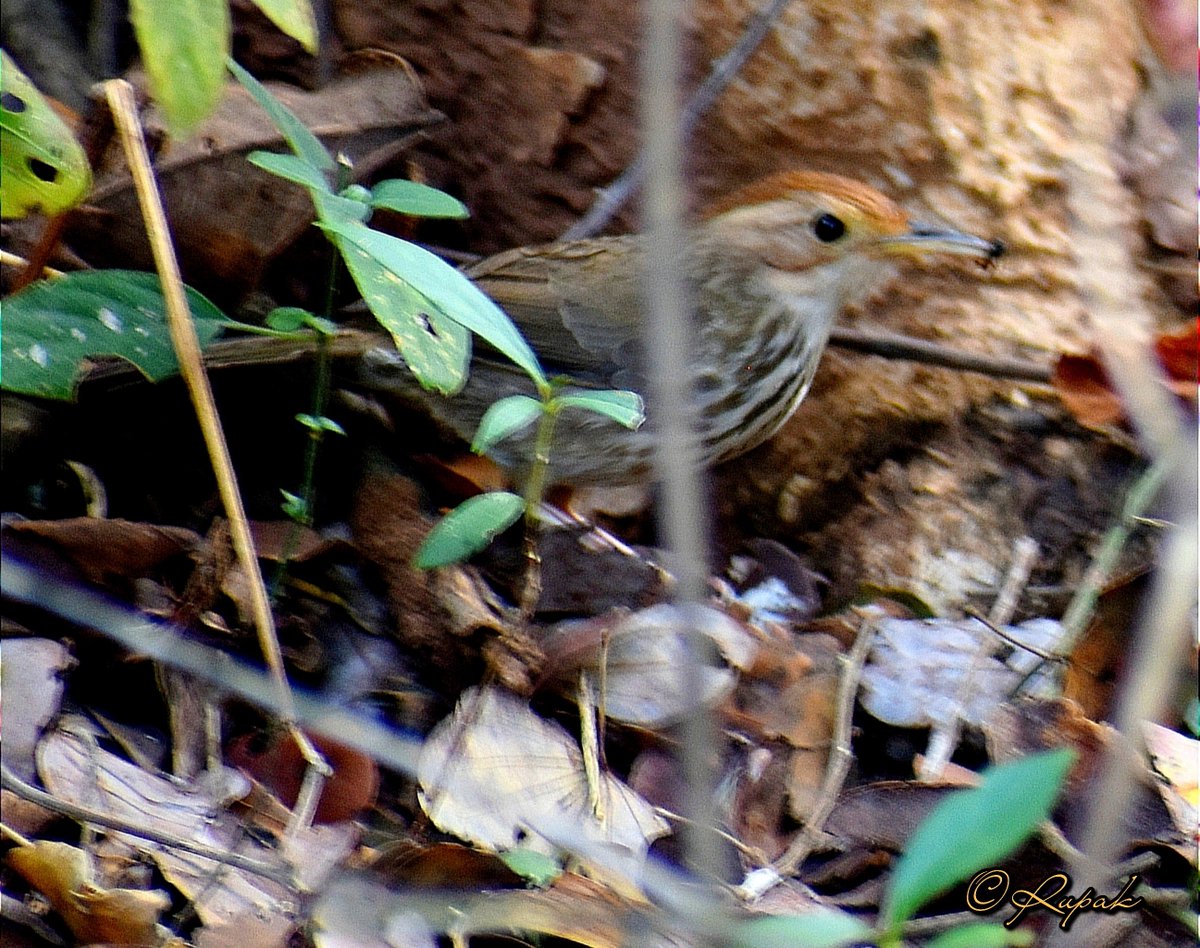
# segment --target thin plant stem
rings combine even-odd
[[[763,7],[752,16],[737,43],[713,63],[710,73],[692,95],[680,117],[681,136],[685,140],[756,50],[792,0],[767,0]],[[648,165],[647,152],[643,149],[617,179],[598,193],[595,201],[582,218],[564,233],[560,239],[569,240],[592,236],[605,227],[641,186],[647,175]]]
[[[1158,495],[1177,458],[1165,454],[1138,476],[1128,491],[1119,517],[1106,533],[1061,620],[1062,633],[1054,656],[1047,656],[1021,680],[1012,693],[1018,693],[1041,672],[1047,663],[1071,654],[1078,640],[1092,619],[1102,591],[1133,531],[1141,522],[1142,514]]]
[[[293,697],[283,661],[269,599],[228,448],[203,363],[165,213],[138,118],[133,88],[126,80],[113,79],[103,86],[134,183],[164,296],[169,334],[213,466],[218,492],[229,519],[232,542],[237,558],[249,581],[251,608],[260,644],[280,698],[284,718],[308,764],[329,773],[328,765],[295,724]]]
[[[301,526],[309,527],[313,526],[316,495],[316,469],[321,445],[327,433],[323,426],[309,426],[299,496],[303,504],[303,522],[294,521],[285,539],[283,550],[272,584],[272,596],[277,598],[284,584],[291,561],[299,542]],[[332,385],[332,360],[328,332],[317,326],[316,331],[316,376],[313,388],[311,416],[314,420],[324,416]],[[330,258],[322,317],[328,321],[333,313],[337,281],[340,275],[341,255],[337,247],[330,241]],[[347,185],[352,170],[348,160],[339,154],[337,165],[337,190],[341,191]]]
[[[142,826],[98,810],[78,805],[58,798],[23,781],[5,767],[0,766],[0,786],[18,797],[50,811],[87,824],[92,824],[135,836],[198,856],[275,881],[295,892],[301,888],[291,868],[285,864],[271,864],[235,853],[227,852],[148,826]]]
[[[537,547],[537,538],[540,527],[538,512],[547,486],[551,449],[559,408],[552,395],[547,398],[543,392],[543,406],[535,434],[533,461],[525,485],[523,494],[524,504],[526,573],[520,599],[520,611],[522,620],[527,622],[532,616],[541,593],[541,562]]]

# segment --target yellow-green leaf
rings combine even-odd
[[[308,53],[317,53],[317,27],[310,0],[254,0],[255,4],[279,29],[299,42]]]
[[[223,92],[227,57],[230,49],[230,18],[228,0],[130,0],[130,14],[154,98],[162,109],[173,136],[184,137],[214,110]]]
[[[79,203],[91,187],[91,170],[83,150],[64,123],[30,81],[7,54],[0,52],[0,217],[18,218],[38,210],[48,214],[60,213]]]

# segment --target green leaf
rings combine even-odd
[[[469,499],[446,515],[432,530],[418,550],[414,564],[419,568],[428,569],[460,562],[485,548],[492,539],[516,522],[524,511],[524,502],[520,496],[507,492],[489,492]]]
[[[373,315],[391,335],[398,350],[420,384],[425,388],[449,395],[458,392],[465,382],[471,353],[470,333],[450,318],[410,284],[399,279],[365,251],[339,236],[334,236],[334,242]]]
[[[225,77],[224,63],[230,51],[230,17],[228,0],[130,0],[130,16],[154,98],[162,109],[172,134],[183,138],[213,111],[223,92]]]
[[[283,105],[260,83],[243,68],[230,58],[225,63],[237,80],[268,114],[272,122],[283,136],[295,154],[313,167],[323,172],[332,171],[335,166],[334,160],[319,140],[292,112]]]
[[[810,914],[800,916],[782,915],[766,916],[749,921],[740,926],[734,934],[733,945],[738,948],[836,948],[868,940],[872,930],[862,921],[846,913],[827,911],[815,911]]]
[[[524,395],[514,395],[496,401],[487,410],[481,419],[471,447],[472,451],[481,454],[485,453],[498,442],[523,429],[537,420],[543,409],[542,403],[532,397]]]
[[[419,217],[460,219],[469,217],[469,211],[463,203],[441,191],[420,183],[399,179],[389,179],[377,183],[371,190],[371,203],[373,207]]]
[[[524,878],[535,887],[544,888],[548,886],[563,873],[563,867],[559,860],[549,855],[526,848],[518,848],[499,853],[499,858],[511,870]]]
[[[283,32],[298,41],[308,53],[313,54],[317,53],[317,27],[310,0],[253,0],[256,6]]]
[[[630,429],[637,429],[645,420],[643,400],[636,393],[622,390],[586,392],[581,391],[555,397],[554,402],[561,407],[576,407],[603,415]]]
[[[321,226],[343,238],[372,258],[388,273],[394,287],[403,283],[419,293],[434,306],[436,311],[483,338],[526,372],[539,388],[547,388],[548,384],[535,356],[508,316],[463,275],[436,256],[420,247],[361,225],[340,221],[322,221]],[[364,295],[373,313],[377,303]]]
[[[1060,749],[996,765],[983,772],[980,787],[950,793],[917,828],[892,874],[880,924],[895,929],[920,906],[980,870],[1011,854],[1049,814],[1063,781],[1076,756],[1070,749]]]
[[[340,222],[352,225],[365,223],[373,211],[369,204],[341,194],[324,193],[316,191],[310,191],[316,208],[318,220],[323,224],[331,224]]]
[[[156,274],[120,270],[78,271],[51,281],[39,281],[5,301],[0,367],[4,389],[45,398],[70,399],[83,362],[99,356],[118,356],[131,362],[152,382],[179,371],[165,320],[165,304]],[[187,297],[201,346],[211,343],[227,322],[221,311],[196,291],[187,289]]]
[[[354,183],[345,187],[339,194],[340,197],[350,200],[369,205],[372,203],[372,195],[369,189],[360,184]]]
[[[247,161],[281,178],[291,181],[311,190],[327,193],[332,193],[323,173],[295,154],[284,154],[262,151],[255,151],[247,155]]]
[[[332,419],[325,416],[317,416],[306,413],[300,413],[295,416],[297,421],[303,426],[311,430],[326,432],[343,435],[347,434],[342,426]]]
[[[998,923],[979,923],[965,925],[943,932],[928,942],[925,948],[1006,948],[1011,945],[1017,948],[1032,945],[1034,940],[1034,932],[1024,929],[1009,929]]]
[[[299,307],[286,306],[275,308],[268,313],[265,319],[265,323],[269,328],[282,332],[295,332],[308,325],[310,320],[314,316],[308,311]]]
[[[295,522],[305,524],[308,520],[308,505],[304,498],[291,492],[281,489],[280,492],[285,499],[281,506],[281,510],[287,517]]]
[[[91,170],[83,150],[64,123],[30,81],[7,54],[0,51],[0,201],[0,218],[20,218],[37,209],[46,214],[57,214],[78,204],[91,187]]]

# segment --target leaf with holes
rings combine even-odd
[[[55,215],[79,203],[90,188],[91,170],[82,148],[46,100],[5,52],[0,51],[0,217],[18,218],[36,210]]]
[[[431,301],[413,286],[399,278],[368,253],[341,237],[331,234],[334,242],[373,315],[391,335],[398,350],[418,381],[424,388],[448,395],[456,394],[465,383],[471,351],[470,334],[465,328],[447,316]]]
[[[388,276],[387,284],[379,288],[372,287],[374,296],[378,297],[379,291],[404,285],[424,298],[436,313],[454,321],[484,339],[526,372],[539,388],[548,388],[549,384],[533,352],[507,315],[462,274],[433,254],[413,244],[349,221],[322,219],[319,226],[340,239],[339,246],[352,245],[376,262]],[[375,313],[375,302],[359,284],[368,305]]]
[[[510,492],[496,491],[472,497],[447,514],[431,531],[417,552],[415,564],[418,568],[429,569],[464,561],[487,546],[490,541],[517,521],[524,511],[524,503],[521,497]]]
[[[54,280],[36,283],[5,300],[0,369],[0,379],[5,390],[52,399],[71,399],[76,381],[86,360],[114,355],[132,363],[153,382],[178,372],[178,366],[165,321],[165,304],[157,275],[132,271],[108,270],[75,272]],[[187,297],[201,346],[209,344],[228,322],[220,310],[195,290],[187,289]]]

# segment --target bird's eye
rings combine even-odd
[[[846,226],[840,218],[830,213],[824,213],[815,218],[812,224],[813,234],[822,242],[831,243],[841,238],[846,233]]]

